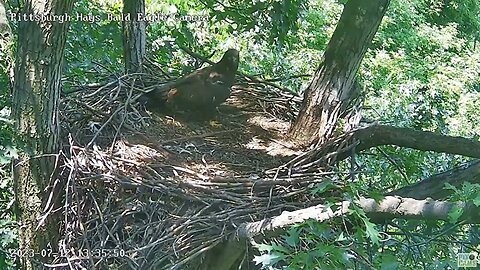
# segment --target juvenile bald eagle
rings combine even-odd
[[[235,81],[235,75],[238,68],[239,60],[239,52],[234,49],[229,49],[224,54],[220,61],[212,65],[195,71],[180,78],[171,84],[171,87],[165,88],[160,88],[146,94],[149,100],[147,106],[162,106],[167,109],[173,111],[211,112],[219,105],[225,101],[231,95],[231,88]]]

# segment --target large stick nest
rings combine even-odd
[[[148,112],[137,100],[141,93],[165,83],[169,80],[157,69],[147,73],[115,77],[106,83],[82,88],[63,97],[61,114],[64,145],[61,177],[65,179],[63,188],[63,230],[59,248],[67,256],[52,263],[70,269],[196,269],[202,264],[204,253],[235,230],[240,224],[278,215],[283,211],[297,210],[322,201],[307,191],[316,183],[323,181],[327,175],[324,162],[319,162],[317,157],[326,155],[311,151],[300,155],[288,148],[288,144],[283,141],[290,122],[298,110],[301,101],[299,97],[277,87],[240,76],[230,99],[219,108],[220,112],[212,121],[193,121],[180,117]]]

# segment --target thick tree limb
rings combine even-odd
[[[480,183],[480,161],[476,161],[468,165],[457,168],[435,175],[409,186],[400,189],[391,193],[393,195],[397,195],[403,197],[409,197],[417,199],[424,199],[428,197],[436,199],[444,199],[454,191],[445,189],[444,188],[445,184],[450,184],[458,188],[465,182],[467,181],[471,183]]]
[[[337,204],[337,209],[335,210],[324,205],[317,205],[308,208],[290,212],[284,212],[279,216],[265,219],[260,221],[241,224],[234,235],[227,241],[219,244],[218,249],[215,251],[217,260],[211,264],[211,269],[230,269],[234,262],[242,257],[247,247],[247,241],[254,239],[256,237],[266,238],[283,233],[285,229],[292,225],[312,219],[321,222],[336,217],[347,215],[350,207],[350,201],[344,201]],[[375,220],[382,220],[396,218],[436,220],[448,220],[448,216],[451,211],[458,208],[463,209],[463,214],[459,220],[464,220],[471,223],[480,223],[480,212],[478,207],[460,202],[455,203],[440,201],[436,201],[431,199],[419,200],[394,196],[387,196],[381,202],[377,202],[373,199],[366,198],[362,198],[358,201],[358,205],[366,212],[368,216]],[[224,259],[228,250],[235,250],[234,254],[230,253],[228,255],[229,260]]]
[[[480,158],[480,142],[471,140],[461,137],[455,137],[442,135],[431,132],[413,130],[411,129],[379,125],[375,125],[355,132],[355,136],[360,142],[356,149],[358,151],[364,150],[375,146],[386,145],[394,145],[411,148],[424,151],[431,151],[461,155],[471,157]],[[473,183],[480,183],[480,160],[469,165],[457,168],[435,175],[408,187],[404,187],[390,194],[418,199],[424,199],[428,197],[436,199],[442,199],[449,195],[454,191],[443,189],[446,183],[459,188],[466,181]]]
[[[376,125],[356,131],[354,136],[361,141],[357,148],[358,151],[368,149],[375,146],[388,145],[394,145],[402,147],[406,147],[424,151],[431,151],[445,153],[456,154],[471,157],[480,158],[480,142],[471,140],[461,137],[446,136],[431,132],[414,130],[407,128],[403,128],[380,125]]]
[[[362,198],[358,201],[359,206],[371,217],[377,219],[379,218],[384,219],[399,218],[414,219],[437,220],[448,220],[448,215],[452,209],[461,208],[464,213],[460,219],[473,223],[480,223],[480,212],[478,207],[473,206],[460,202],[456,203],[431,200],[433,199],[418,200],[411,198],[405,198],[394,196],[387,196],[382,201],[377,203],[374,199]],[[350,207],[350,202],[345,201],[337,204],[338,210],[334,210],[323,205],[317,205],[308,208],[290,212],[284,212],[279,216],[255,222],[246,223],[239,226],[236,232],[236,239],[251,239],[256,236],[262,234],[282,231],[289,226],[311,219],[322,222],[332,218],[347,215]]]

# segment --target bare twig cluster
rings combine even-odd
[[[52,266],[64,266],[70,269],[153,269],[181,268],[201,263],[203,254],[229,235],[241,224],[279,215],[284,211],[297,210],[323,201],[306,191],[333,175],[328,169],[334,159],[323,160],[325,152],[307,152],[281,167],[256,176],[247,174],[243,175],[211,177],[205,176],[186,166],[182,167],[170,161],[171,152],[159,145],[152,146],[147,140],[143,145],[129,142],[126,134],[141,134],[144,127],[150,124],[150,117],[137,101],[143,92],[168,82],[168,76],[147,74],[132,74],[120,77],[104,85],[82,89],[64,97],[64,107],[62,111],[64,136],[63,164],[60,175],[64,180],[62,188],[51,191],[60,193],[50,197],[63,197],[62,204],[58,211],[63,213],[63,230],[59,250],[64,255],[53,262]],[[242,90],[238,96],[246,107],[253,106],[279,118],[291,119],[298,110],[300,100],[298,96],[268,85],[246,79]],[[338,152],[349,146],[333,141],[331,148]]]
[[[253,79],[248,77],[243,77],[244,82],[236,88],[240,90],[238,96],[243,100],[248,100],[247,104],[252,107],[270,114],[276,118],[289,121],[293,121],[299,110],[302,101],[301,97],[278,85],[257,79]]]
[[[288,176],[303,175],[316,172],[328,172],[332,171],[332,167],[340,160],[355,153],[355,148],[358,144],[358,140],[355,140],[353,136],[354,132],[349,132],[335,138],[319,146],[313,148],[297,156],[278,168],[267,170],[266,173],[270,175],[274,174],[277,175],[281,173],[288,175]]]

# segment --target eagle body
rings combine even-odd
[[[195,71],[178,79],[171,88],[163,89],[157,89],[147,94],[153,106],[162,106],[171,111],[212,112],[231,95],[231,88],[235,81],[235,75],[238,68],[239,58],[239,52],[234,49],[229,49],[224,54],[220,61],[212,65]]]

